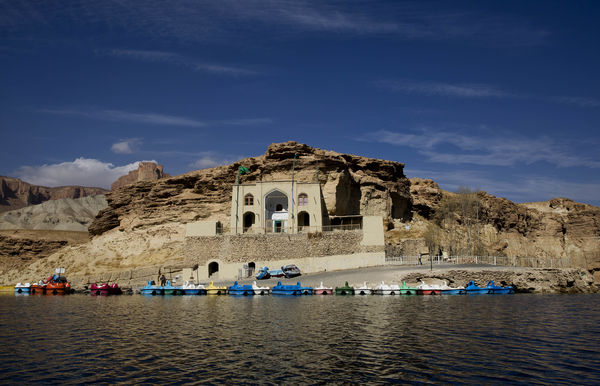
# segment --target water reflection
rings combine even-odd
[[[1,383],[56,382],[96,383],[101,382],[137,383],[172,382],[232,383],[237,382],[263,383],[370,382],[468,382],[479,383],[534,382],[597,383],[600,370],[600,326],[600,295],[555,296],[545,295],[425,297],[395,296],[232,297],[216,296],[145,297],[141,296],[97,297],[75,295],[71,296],[0,297],[0,336],[3,343],[0,353],[3,369],[0,376]]]

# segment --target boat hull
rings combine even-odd
[[[354,290],[355,295],[372,295],[373,293],[373,289],[369,288],[359,288]]]
[[[15,293],[30,293],[31,291],[31,287],[15,287],[14,290]]]
[[[322,289],[314,289],[313,293],[316,295],[332,295],[333,293],[333,289],[329,288],[326,288]]]
[[[482,288],[478,289],[466,289],[466,294],[473,295],[489,294],[490,292],[490,290],[486,288]]]
[[[465,294],[466,292],[466,290],[462,289],[444,289],[446,290],[442,290],[441,293],[443,295],[458,295]]]
[[[207,289],[206,292],[207,295],[225,295],[227,294],[227,290],[224,288],[222,289]]]
[[[492,294],[510,294],[514,293],[514,289],[510,288],[502,288],[498,289],[493,289],[489,292]]]
[[[401,289],[400,292],[401,295],[417,295],[417,290],[415,289]]]
[[[435,289],[418,289],[417,292],[418,295],[439,295],[441,294],[441,290]]]
[[[153,287],[155,288],[142,288],[140,291],[142,295],[150,295],[154,296],[159,295],[163,295],[163,291],[162,288],[158,287]]]

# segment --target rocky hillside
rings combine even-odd
[[[294,154],[298,154],[295,163],[295,180],[303,182],[311,182],[317,179],[321,182],[326,209],[330,215],[369,214],[380,214],[393,219],[409,219],[411,212],[410,183],[403,173],[403,163],[368,158],[318,149],[294,142],[272,144],[262,156],[244,159],[231,165],[197,171],[156,181],[144,181],[123,187],[107,195],[108,207],[100,213],[89,229],[91,234],[98,235],[117,227],[121,230],[141,229],[169,222],[185,223],[201,219],[219,220],[228,229],[231,206],[231,192],[239,166],[247,167],[250,172],[240,177],[240,183],[257,181],[290,180]]]
[[[153,181],[168,177],[171,175],[163,172],[163,166],[157,164],[153,162],[140,162],[137,170],[130,171],[128,174],[120,177],[111,185],[111,190],[116,190],[124,186],[132,184],[141,181]]]
[[[89,242],[88,232],[47,231],[31,230],[0,230],[0,272],[6,272],[10,270],[20,270],[29,265],[37,261],[42,260],[53,253],[68,245],[73,246]],[[35,279],[42,278],[36,276]],[[33,280],[32,277],[27,280]]]
[[[33,185],[16,178],[13,178],[0,176],[0,212],[4,212],[22,208],[31,205],[37,205],[49,200],[70,198],[74,199],[88,196],[101,195],[105,194],[107,191],[101,188],[74,186],[52,187],[53,188]]]
[[[477,223],[470,228],[481,235],[481,242],[485,254],[508,256],[529,256],[539,258],[568,258],[574,266],[581,267],[591,271],[600,283],[600,208],[586,204],[578,203],[566,198],[558,198],[543,202],[517,204],[505,199],[496,197],[484,192],[475,192],[475,198],[478,206],[477,215]],[[437,224],[441,233],[439,247],[442,252],[451,248],[450,243],[457,241],[456,232],[450,237],[452,225],[465,226],[459,210],[451,224],[446,220],[440,221],[445,202],[458,195],[442,190],[434,181],[411,178],[411,195],[415,214],[429,224]]]
[[[50,200],[38,205],[33,205],[17,210],[6,212],[0,214],[0,229],[17,229],[50,230],[77,231],[86,232],[89,226],[97,215],[99,211],[107,207],[106,197],[103,195],[96,195],[73,199],[69,198],[63,199]]]

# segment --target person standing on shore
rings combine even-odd
[[[161,286],[165,286],[166,284],[166,278],[163,273],[160,278]]]
[[[420,252],[418,255],[418,265],[422,265],[422,256]]]

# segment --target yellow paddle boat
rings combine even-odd
[[[208,295],[226,295],[227,293],[227,288],[226,286],[218,287],[220,286],[215,286],[213,282],[211,281],[208,286],[205,287],[206,293]]]

